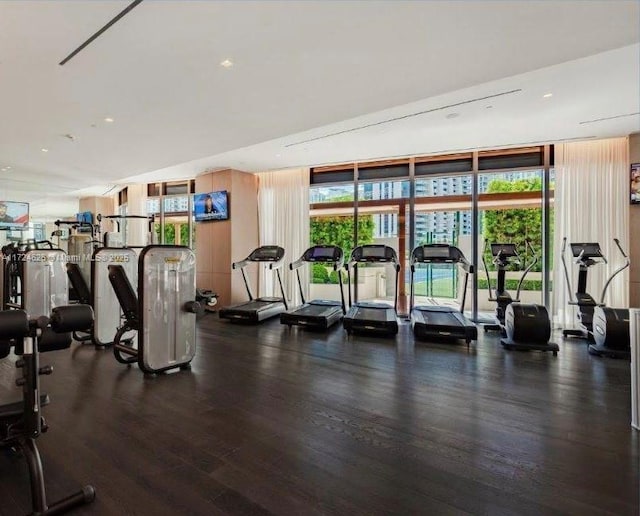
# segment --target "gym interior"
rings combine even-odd
[[[640,515],[640,142],[640,2],[636,0],[553,1],[281,1],[38,0],[0,2],[0,247],[0,515],[40,514],[135,515],[400,515]]]

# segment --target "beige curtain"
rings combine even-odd
[[[286,252],[285,265],[281,271],[286,296],[292,306],[298,306],[301,302],[295,273],[289,271],[288,264],[298,259],[309,246],[310,221],[309,216],[309,168],[303,168],[259,173],[259,190],[258,194],[260,245],[278,245],[284,248]],[[270,271],[261,270],[259,288],[260,296],[280,296],[280,291],[275,274]],[[303,288],[306,296],[308,295],[308,286],[309,280],[308,267],[302,267],[300,271]]]
[[[608,264],[590,267],[587,290],[598,302],[606,280],[624,261],[613,239],[617,237],[627,253],[629,248],[629,172],[628,137],[611,139],[559,144],[555,146],[555,201],[553,295],[553,310],[556,323],[564,328],[574,327],[576,323],[575,307],[568,305],[569,297],[560,256],[563,237],[567,237],[567,242],[599,242]],[[628,269],[616,277],[610,286],[604,301],[608,305],[614,307],[628,307]],[[572,284],[572,296],[576,291],[578,267],[573,264],[572,256],[567,243],[566,258]]]

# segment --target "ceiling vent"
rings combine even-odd
[[[637,112],[633,113],[623,114],[607,117],[578,122],[581,125],[600,122],[611,120],[628,117],[640,115],[640,112]]]
[[[441,106],[388,119],[332,133],[285,145],[285,147],[291,147],[324,139],[336,136],[354,132],[414,117],[432,113],[470,104],[522,92],[521,88],[512,90],[482,97],[467,100],[451,104]]]

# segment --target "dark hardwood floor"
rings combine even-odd
[[[217,514],[296,515],[421,514],[552,515],[639,514],[639,434],[631,429],[629,362],[589,357],[585,344],[575,341],[561,342],[560,355],[503,351],[496,337],[482,335],[476,345],[414,344],[409,326],[403,325],[397,339],[347,337],[338,326],[325,335],[283,328],[277,320],[257,327],[231,325],[210,314],[199,323],[199,349],[192,370],[146,379],[138,369],[118,365],[111,352],[76,345],[69,351],[44,354],[41,363],[54,365],[54,374],[41,380],[53,401],[44,411],[51,429],[39,439],[51,499],[60,497],[89,482],[97,488],[97,501],[76,514],[110,515]],[[0,514],[7,516],[29,511],[27,466],[19,459],[0,456]],[[0,395],[6,399],[15,373],[9,359],[0,362]]]

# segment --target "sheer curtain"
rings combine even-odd
[[[576,291],[578,267],[574,265],[568,243],[573,242],[599,242],[608,263],[589,268],[587,291],[599,302],[602,289],[607,279],[624,261],[613,240],[617,237],[626,253],[629,247],[629,172],[628,137],[604,140],[559,144],[555,146],[555,201],[553,296],[555,322],[562,327],[573,327],[576,323],[575,307],[568,305],[569,298],[560,257],[563,237],[567,236],[567,249],[566,258],[572,285],[572,296]],[[613,307],[628,307],[628,269],[617,276],[609,287],[605,300],[606,304]]]
[[[295,274],[288,270],[288,264],[298,259],[309,246],[309,168],[259,173],[258,197],[260,245],[279,245],[286,250],[285,266],[281,271],[286,296],[293,306],[299,305],[301,301]],[[281,296],[275,275],[269,271],[263,273],[261,269],[259,288],[261,296]],[[302,284],[307,297],[309,280],[308,267],[302,267],[300,271]]]

